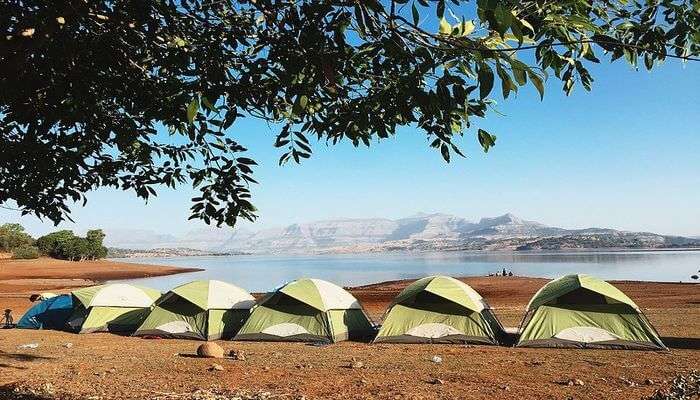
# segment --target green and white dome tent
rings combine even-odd
[[[250,314],[250,310],[256,300],[245,290],[229,283],[216,280],[198,280],[176,287],[158,299],[153,310],[134,334],[134,336],[154,336],[170,338],[181,338],[207,340],[230,339],[236,334]]]
[[[516,346],[521,347],[599,348],[622,349],[661,350],[666,349],[658,334],[637,305],[624,293],[609,283],[588,275],[579,274],[561,277],[546,284],[535,294],[528,304],[525,316],[521,324],[519,341]]]
[[[73,312],[68,321],[68,328],[78,333],[107,332],[132,333],[147,316],[155,300],[162,294],[156,290],[139,286],[117,283],[89,287],[76,290],[70,293],[73,298]]]
[[[373,325],[355,297],[339,286],[320,279],[300,279],[284,285],[266,295],[254,308],[249,318],[233,340],[271,341],[337,342],[348,339],[352,340],[369,338],[374,332]]]
[[[443,276],[430,276],[418,280],[406,287],[394,300],[385,314],[383,323],[374,341],[376,343],[459,343],[498,344],[503,335],[503,328],[484,299],[473,289],[465,283],[451,277]]]

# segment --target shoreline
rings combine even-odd
[[[30,304],[27,299],[30,294],[42,292],[65,292],[87,286],[97,285],[109,280],[136,279],[202,271],[204,269],[121,262],[106,260],[100,260],[76,262],[42,257],[30,260],[0,259],[0,299],[6,304],[6,308],[22,310],[27,308]]]

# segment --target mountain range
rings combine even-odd
[[[106,245],[113,247],[136,249],[169,248],[185,248],[226,252],[241,252],[259,254],[299,254],[409,251],[498,250],[541,250],[588,248],[653,248],[700,247],[700,239],[643,232],[630,232],[604,228],[570,229],[549,226],[533,221],[524,220],[510,213],[496,217],[482,218],[477,223],[451,214],[420,214],[395,220],[382,218],[362,219],[340,219],[297,224],[254,231],[247,229],[227,229],[205,228],[191,231],[179,236],[144,230],[107,230]]]

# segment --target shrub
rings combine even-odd
[[[39,257],[40,253],[38,248],[34,246],[26,245],[18,247],[13,250],[13,259],[35,259]]]

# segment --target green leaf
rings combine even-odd
[[[480,66],[478,73],[478,77],[480,94],[480,98],[483,99],[487,97],[491,91],[493,87],[494,83],[494,77],[493,72],[491,68],[488,64],[482,63]]]
[[[515,59],[511,59],[510,62],[513,75],[518,85],[522,86],[526,84],[527,80],[526,69],[527,71],[527,66],[521,62]]]
[[[436,9],[436,13],[437,17],[442,18],[440,19],[444,18],[445,8],[445,0],[438,0],[437,8]]]
[[[497,68],[497,74],[501,80],[502,88],[502,94],[504,99],[507,99],[511,90],[516,90],[512,86],[510,77],[506,71],[501,67],[500,63],[496,64]]]
[[[512,21],[513,16],[511,12],[506,8],[500,4],[494,9],[494,17],[496,21],[497,25],[494,29],[502,35],[510,28]]]
[[[484,150],[485,153],[488,153],[489,149],[494,146],[495,146],[496,136],[490,134],[486,131],[482,129],[478,129],[478,138],[479,142]]]
[[[544,84],[541,78],[536,74],[528,70],[528,76],[530,80],[535,87],[538,91],[540,95],[541,100],[543,100],[544,94]]]
[[[447,21],[444,17],[440,19],[439,28],[439,33],[445,35],[449,35],[452,31],[452,27]]]
[[[441,154],[444,160],[448,163],[450,162],[450,156],[448,144],[442,143],[440,147]]]
[[[198,112],[199,108],[199,99],[200,98],[196,97],[192,99],[187,108],[187,119],[190,124],[193,124],[195,118]]]
[[[218,111],[217,110],[215,106],[209,101],[207,97],[203,96],[202,95],[201,101],[204,106],[208,109],[214,112]]]
[[[462,36],[466,36],[472,33],[475,29],[475,25],[472,20],[467,20],[469,21],[463,21],[462,24],[462,33],[461,31]]]
[[[308,99],[306,95],[299,95],[301,96],[297,96],[292,109],[292,113],[297,116],[300,116],[306,108],[308,101]]]

